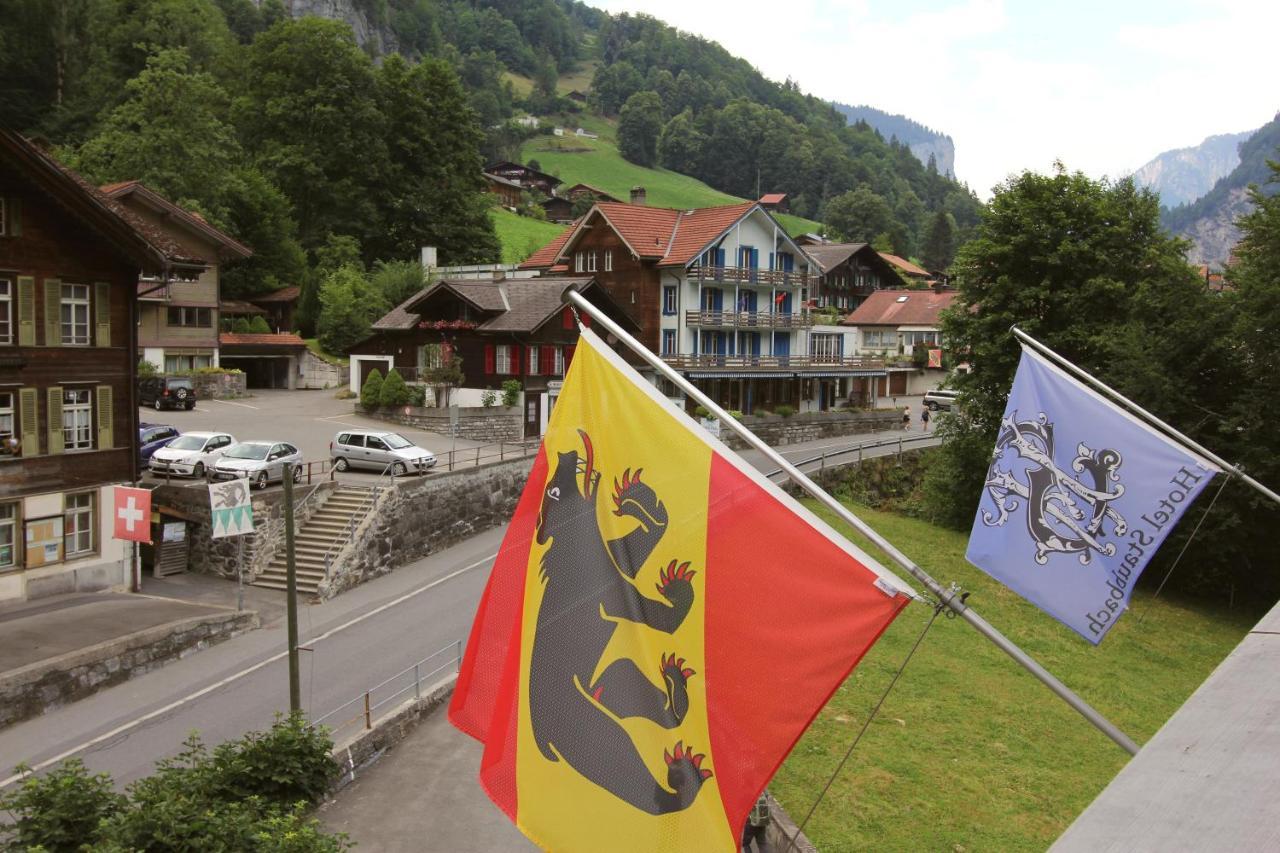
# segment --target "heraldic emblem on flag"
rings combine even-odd
[[[999,432],[966,555],[969,561],[1097,645],[1126,608],[1140,574],[1184,512],[1219,469],[1094,392],[1025,346]]]
[[[588,330],[584,330],[545,439],[492,570],[470,637],[449,715],[455,726],[485,743],[480,780],[493,800],[536,844],[557,850],[736,851],[748,812],[767,781],[816,713],[908,601],[911,590],[699,428]]]

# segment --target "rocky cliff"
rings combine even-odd
[[[399,45],[394,33],[383,23],[371,20],[370,12],[376,9],[376,5],[358,0],[281,0],[293,19],[311,16],[343,21],[351,27],[358,45],[372,52],[374,56],[399,51]],[[260,6],[263,0],[254,0]]]
[[[1191,203],[1209,192],[1217,181],[1231,173],[1240,162],[1238,146],[1257,131],[1210,136],[1197,146],[1162,152],[1132,175],[1138,185],[1152,189],[1160,196],[1162,205],[1171,208]]]

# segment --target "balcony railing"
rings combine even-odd
[[[729,328],[792,329],[809,328],[814,325],[814,318],[808,313],[750,311],[744,312],[702,311],[686,311],[686,326]]]
[[[740,370],[744,371],[809,370],[880,370],[884,368],[884,360],[858,356],[851,357],[798,355],[759,355],[739,354],[735,355],[703,354],[696,355],[680,354],[663,356],[664,361],[677,370]]]
[[[757,268],[709,266],[696,266],[690,269],[690,277],[699,282],[710,281],[793,288],[804,287],[815,287],[818,277],[802,272],[761,269]]]

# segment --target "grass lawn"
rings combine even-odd
[[[316,338],[309,338],[304,340],[309,350],[322,359],[330,363],[337,365],[349,365],[349,358],[342,356],[334,355],[324,351]]]
[[[494,207],[489,211],[502,248],[502,263],[519,263],[559,234],[566,226],[555,224],[520,216],[504,208]]]
[[[886,850],[919,851],[1045,850],[1129,759],[1125,753],[965,623],[940,617],[811,821],[807,833],[821,851]],[[968,564],[963,557],[967,536],[911,519],[855,506],[853,510],[945,584],[954,580],[973,593],[969,601],[974,608],[1140,744],[1148,740],[1255,623],[1260,614],[1222,610],[1136,594],[1132,610],[1096,649]],[[776,776],[770,789],[800,822],[930,616],[926,606],[913,604],[899,617],[819,715]],[[811,501],[808,505],[874,555],[875,549]]]

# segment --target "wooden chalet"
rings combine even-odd
[[[815,261],[819,271],[818,284],[811,296],[817,308],[835,307],[844,313],[854,310],[869,296],[876,291],[904,287],[906,283],[893,266],[867,243],[823,243],[806,246],[805,252]]]
[[[592,277],[556,277],[486,280],[445,279],[428,286],[375,322],[373,335],[349,349],[356,391],[374,368],[385,374],[392,366],[408,381],[430,385],[430,371],[460,357],[464,381],[451,396],[451,401],[464,406],[480,405],[485,391],[500,391],[504,382],[515,379],[521,384],[527,436],[542,434],[579,336],[572,311],[563,304],[563,294],[570,289],[576,290],[634,333],[638,327]],[[590,317],[582,317],[584,324],[590,326]]]
[[[112,538],[113,485],[135,481],[138,431],[136,384],[139,273],[160,282],[198,280],[206,264],[160,229],[101,192],[14,131],[0,130],[0,473],[0,600],[30,599],[62,592],[129,587],[134,583],[132,548]]]
[[[759,204],[764,209],[774,213],[789,213],[789,204],[788,195],[784,193],[770,193],[762,196],[759,200]]]
[[[544,210],[549,221],[565,224],[571,223],[575,217],[572,212],[575,205],[582,199],[589,199],[593,202],[618,202],[619,200],[602,190],[584,183],[578,183],[567,189],[559,189],[557,196],[545,200],[542,204]]]
[[[509,161],[502,161],[488,166],[483,170],[485,175],[494,178],[498,178],[516,185],[526,190],[536,190],[548,196],[555,195],[557,187],[563,183],[559,178],[549,174],[530,167]]]

